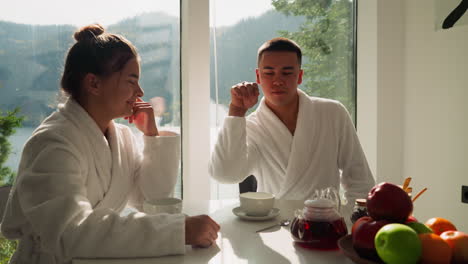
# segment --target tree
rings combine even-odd
[[[352,0],[272,0],[272,4],[276,10],[287,15],[301,16],[305,16],[306,20],[300,27],[299,31],[293,32],[281,31],[280,34],[297,42],[301,47],[304,56],[303,65],[305,79],[302,88],[306,92],[311,95],[334,99],[338,100],[344,104],[353,117],[355,112],[355,84],[354,27],[354,5]]]
[[[11,257],[16,249],[18,242],[15,240],[8,240],[4,238],[0,238],[0,264],[8,264],[9,261]]]
[[[6,161],[8,157],[11,152],[11,144],[8,140],[8,137],[15,133],[15,128],[20,127],[23,119],[23,117],[18,117],[19,109],[18,107],[12,111],[7,111],[5,115],[3,113],[0,109],[0,186],[7,185],[11,185],[13,182],[15,177],[15,173],[9,168],[3,165]],[[0,237],[0,264],[7,264],[12,255],[16,248],[18,242],[15,240],[8,240]]]
[[[16,132],[15,128],[20,127],[24,117],[18,117],[19,108],[14,109],[16,110],[11,111],[7,111],[5,115],[3,113],[0,109],[0,186],[6,185],[10,185],[14,182],[15,174],[10,168],[3,166],[8,157],[11,152],[11,144],[7,138]]]

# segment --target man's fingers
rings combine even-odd
[[[247,93],[246,93],[248,97],[251,97],[256,96],[257,90],[258,92],[258,87],[256,83],[250,82],[248,82],[243,85],[243,86],[247,88],[246,89]]]
[[[257,83],[251,82],[244,82],[246,81],[239,83],[231,87],[231,96],[232,100],[231,103],[235,106],[240,108],[247,109],[251,107],[255,104],[258,99],[259,94],[258,87]]]
[[[251,85],[248,85],[248,84],[244,86],[245,88],[246,93],[246,97],[251,97],[251,87],[252,89]]]
[[[259,95],[259,91],[258,84],[257,83],[253,83],[252,87],[253,86],[254,95]]]
[[[232,94],[238,97],[242,97],[242,96],[238,88],[239,87],[233,87],[231,91],[234,93]]]
[[[246,87],[244,86],[240,86],[242,87],[239,87],[240,92],[242,96],[243,98],[244,96],[244,98],[248,96],[248,92]]]
[[[256,96],[256,89],[253,85],[249,85],[251,86],[248,86],[249,92],[249,96],[252,97]]]

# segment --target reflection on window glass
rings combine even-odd
[[[211,110],[211,145],[213,146],[217,136],[217,131],[227,113],[230,100],[230,88],[237,83],[244,81],[255,82],[256,59],[257,49],[266,41],[272,38],[280,36],[292,39],[301,46],[303,54],[302,67],[304,71],[304,82],[298,87],[310,95],[338,100],[345,105],[354,119],[356,106],[355,69],[355,1],[347,0],[260,0],[253,1],[244,0],[211,0],[211,96],[213,103]],[[237,197],[239,191],[237,185],[222,185],[212,181],[212,197],[225,198]]]
[[[116,1],[101,1],[91,4],[85,4],[91,0],[84,0],[74,4],[69,3],[61,7],[55,5],[56,1],[44,0],[34,9],[34,13],[23,9],[25,13],[9,14],[0,14],[0,108],[3,112],[19,108],[24,120],[21,127],[8,139],[12,146],[12,152],[4,164],[0,164],[16,171],[23,145],[41,121],[55,110],[59,97],[59,84],[67,51],[74,42],[72,35],[78,27],[97,22],[103,24],[108,32],[125,35],[137,48],[141,57],[141,74],[140,83],[145,92],[144,100],[153,103],[159,129],[180,132],[180,45],[179,1],[141,1],[140,6],[135,8],[134,3],[122,1],[118,6],[119,12],[107,7],[116,5]],[[181,187],[179,183],[175,189],[176,196],[181,197]],[[52,5],[56,6],[53,14],[44,8]],[[8,3],[2,4],[2,10],[8,10]],[[104,5],[108,8],[96,8],[96,5]],[[116,122],[127,123],[123,118]],[[10,10],[16,10],[13,2]],[[25,0],[14,1],[21,2]]]

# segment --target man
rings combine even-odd
[[[231,87],[231,99],[229,114],[226,118],[211,157],[210,170],[212,177],[223,183],[239,183],[252,173],[257,178],[259,191],[265,191],[275,194],[277,198],[290,199],[310,199],[316,190],[333,187],[339,190],[341,182],[350,210],[356,198],[364,198],[375,183],[369,168],[349,114],[343,105],[337,101],[308,96],[297,87],[302,82],[303,74],[301,67],[302,51],[294,41],[284,38],[275,38],[263,44],[258,50],[258,67],[256,71],[256,83],[243,82]],[[256,110],[245,118],[246,112],[257,103],[259,94],[257,83],[261,85],[264,96]]]

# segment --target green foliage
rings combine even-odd
[[[355,62],[354,53],[354,6],[353,1],[347,0],[272,0],[272,4],[278,11],[287,15],[302,16],[306,17],[306,21],[301,25],[299,30],[295,32],[281,31],[280,34],[295,41],[302,47],[303,55],[308,58],[303,61],[304,77],[304,82],[301,87],[305,91],[310,95],[334,99],[342,102],[353,116],[355,112],[355,79],[354,66]]]
[[[2,238],[0,238],[0,264],[7,264],[9,261],[17,246],[18,242],[15,240],[9,240]]]
[[[15,173],[9,168],[3,166],[7,159],[11,151],[11,144],[7,138],[16,132],[15,128],[20,127],[23,117],[18,117],[19,108],[14,109],[16,110],[11,111],[7,111],[4,115],[0,109],[0,186],[6,185],[10,185],[14,182]]]
[[[9,141],[8,142],[8,137],[12,135],[16,132],[15,128],[20,127],[23,119],[23,117],[18,117],[19,108],[14,109],[16,110],[4,112],[0,109],[0,186],[6,185],[10,185],[14,182],[15,174],[10,168],[3,166],[7,159],[11,151],[11,145]],[[17,241],[11,241],[0,237],[0,264],[7,264],[9,261],[17,246]]]

